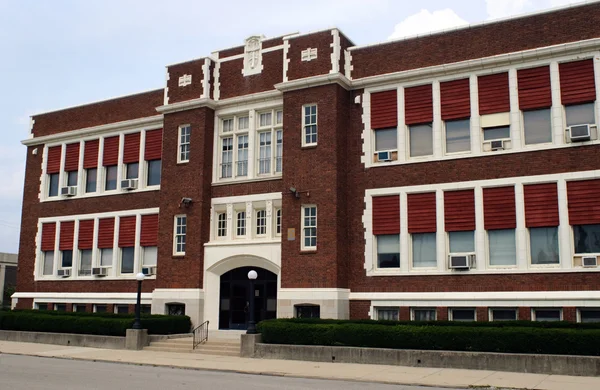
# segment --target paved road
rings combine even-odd
[[[249,390],[262,389],[285,390],[315,389],[372,390],[437,390],[429,387],[419,387],[308,379],[240,374],[223,372],[190,370],[108,363],[0,354],[0,390],[59,390],[81,389],[90,390],[94,389],[159,390],[191,389],[212,390]]]

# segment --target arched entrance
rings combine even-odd
[[[247,328],[249,317],[249,307],[250,299],[254,299],[255,319],[257,323],[266,319],[276,318],[277,300],[277,275],[265,269],[257,267],[241,267],[232,270],[221,275],[220,282],[219,329],[237,329],[242,330]],[[248,278],[248,271],[254,270],[259,274],[254,283],[254,292],[250,292],[250,282]]]

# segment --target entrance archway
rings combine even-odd
[[[267,319],[276,318],[277,300],[277,275],[265,269],[257,267],[241,267],[232,270],[221,275],[220,282],[219,329],[237,329],[242,330],[247,329],[249,317],[249,313],[250,299],[254,299],[255,319],[256,323]],[[250,284],[247,273],[251,270],[255,270],[258,276],[254,283],[254,292],[250,291]]]

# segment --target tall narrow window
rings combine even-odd
[[[408,127],[409,137],[409,145],[410,157],[428,156],[433,154],[433,134],[432,130],[433,114],[433,99],[432,84],[419,86],[406,88],[404,89],[405,97],[404,101],[405,105],[405,123]]]
[[[158,225],[159,221],[158,214],[151,214],[149,215],[142,215],[141,220],[140,245],[141,247],[141,259],[142,267],[153,267],[157,265]]]
[[[121,274],[129,274],[133,273],[134,267],[134,247],[126,247],[121,249],[121,268],[120,270]]]
[[[84,145],[84,151],[83,166],[85,174],[85,192],[88,193],[96,192],[97,188],[97,174],[99,147],[99,141],[97,138],[96,140],[86,141]]]
[[[219,213],[217,218],[218,222],[217,229],[217,236],[220,237],[226,237],[227,233],[227,217],[226,213]]]
[[[48,195],[49,197],[53,197],[58,196],[59,184],[59,175],[58,173],[48,174],[49,180],[48,191]]]
[[[275,167],[275,173],[281,173],[282,171],[282,164],[283,142],[283,130],[278,130],[275,132],[276,136],[276,146]]]
[[[245,236],[246,234],[246,212],[242,211],[237,213],[236,222],[236,236],[241,237]]]
[[[125,163],[124,171],[125,169],[124,175],[126,179],[139,179],[139,164],[141,133],[137,132],[138,133],[126,134],[124,137],[123,160],[124,165]]]
[[[78,274],[81,276],[91,276],[93,240],[94,232],[94,220],[81,220],[79,224],[78,239],[78,247],[80,256],[79,263],[79,269]]]
[[[372,93],[370,95],[371,102],[370,113],[371,128],[374,134],[375,152],[377,157],[375,161],[380,161],[379,152],[393,151],[397,151],[397,142],[398,134],[397,130],[398,124],[397,89]],[[386,153],[381,153],[382,161],[396,160],[398,156],[391,156]]]
[[[62,146],[56,146],[54,147],[49,147],[47,151],[47,156],[46,171],[48,175],[48,197],[58,196],[59,190],[59,176],[61,164],[62,152]]]
[[[68,221],[60,223],[59,251],[60,249],[60,266],[59,268],[63,269],[72,267],[73,263],[74,228],[75,226],[74,221]]]
[[[266,227],[267,221],[266,214],[266,210],[257,210],[256,215],[256,235],[258,236],[262,236],[266,235]]]
[[[76,143],[71,143],[66,146],[65,163],[64,167],[66,178],[66,186],[73,187],[77,187],[78,183],[79,153],[80,155],[80,143],[78,142]],[[65,185],[65,183],[62,184]]]
[[[453,153],[466,152],[470,150],[470,118],[471,114],[470,89],[470,80],[466,78],[442,82],[440,84],[441,118],[445,123],[446,153]]]
[[[281,224],[282,220],[281,219],[282,215],[282,211],[281,209],[277,209],[276,214],[276,235],[281,235]]]
[[[303,214],[302,219],[302,250],[315,250],[317,247],[317,207],[313,205],[308,206],[303,206],[302,211]]]
[[[222,138],[222,144],[221,167],[221,178],[232,178],[232,166],[233,144],[233,137]]]
[[[86,193],[89,193],[96,192],[97,188],[97,168],[88,168],[90,169],[86,169],[86,185],[85,189]]]
[[[134,273],[134,258],[135,248],[136,226],[136,216],[119,217],[119,231],[118,244],[121,250],[120,263],[120,274],[130,274]]]
[[[303,117],[303,146],[311,146],[317,144],[317,105],[308,105],[303,107],[304,114]]]
[[[148,161],[147,165],[148,169],[147,175],[147,186],[155,186],[160,185],[161,178],[162,160],[151,160],[153,161]]]
[[[147,171],[146,184],[148,186],[156,186],[160,185],[162,164],[162,136],[163,130],[161,129],[146,131],[144,158],[146,162]]]
[[[377,245],[377,268],[400,268],[400,245],[399,234],[394,234],[392,235],[379,235],[375,236]]]
[[[271,172],[271,132],[260,132],[259,135],[259,174],[267,174]]]
[[[187,223],[187,219],[185,215],[180,215],[175,217],[174,248],[174,254],[179,255],[183,255],[185,254]]]
[[[54,259],[54,250],[50,250],[48,251],[44,251],[43,254],[43,268],[42,273],[44,276],[48,276],[53,275]]]
[[[178,163],[184,163],[189,161],[190,148],[191,126],[189,125],[179,126],[179,139],[178,137],[179,148]]]
[[[237,137],[238,142],[237,157],[237,169],[236,176],[248,176],[248,135],[242,135]]]
[[[114,232],[115,228],[115,218],[104,218],[99,220],[98,227],[98,243],[97,245],[99,250],[100,266],[105,268],[112,267],[113,261]]]

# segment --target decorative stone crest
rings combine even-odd
[[[317,48],[307,48],[301,52],[301,61],[305,61],[308,62],[317,58]]]
[[[244,64],[243,75],[246,76],[261,73],[263,67],[262,64],[262,36],[252,36],[245,40],[244,57]]]
[[[179,76],[178,83],[179,87],[183,87],[191,84],[192,82],[192,75],[191,75],[186,74],[180,77]]]

